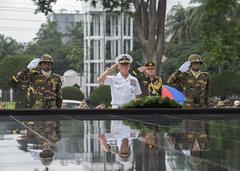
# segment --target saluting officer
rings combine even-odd
[[[189,56],[188,61],[187,61],[181,66],[177,72],[176,72],[169,78],[168,83],[172,85],[178,83],[179,83],[181,87],[186,98],[184,105],[185,108],[201,108],[208,107],[209,103],[208,101],[209,81],[209,74],[206,72],[202,72],[201,67],[203,63],[203,62],[200,55],[196,54],[193,54]]]
[[[133,76],[134,76],[138,79],[142,92],[141,96],[161,96],[162,94],[162,81],[160,77],[159,76],[155,76],[154,72],[155,68],[155,64],[153,62],[149,62],[145,64],[145,66],[140,67],[133,71]]]
[[[53,63],[53,59],[50,55],[46,54],[43,54],[40,59],[38,58],[33,59],[24,70],[19,73],[16,77],[20,81],[25,75],[29,75],[30,79],[29,78],[31,86],[32,84],[34,95],[36,101],[33,107],[34,108],[50,108],[52,109],[57,108],[61,108],[62,104],[62,91],[61,87],[62,85],[61,81],[60,76],[52,72]],[[38,70],[33,70],[35,67],[36,69],[39,64],[40,69]]]
[[[111,92],[112,100],[111,105],[112,103],[112,108],[117,108],[126,103],[134,99],[141,94],[141,91],[139,83],[137,79],[130,74],[129,75],[130,64],[131,64],[133,60],[131,56],[127,54],[121,54],[115,58],[115,64],[105,71],[98,77],[97,82],[100,84],[109,85],[111,88]],[[116,75],[109,76],[115,69],[119,69],[119,73]]]

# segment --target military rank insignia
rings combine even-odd
[[[136,86],[136,80],[132,79],[130,81],[130,85],[132,86]]]

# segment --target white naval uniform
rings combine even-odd
[[[109,85],[111,88],[111,92],[112,100],[111,105],[112,103],[112,108],[117,108],[125,103],[126,103],[136,98],[136,96],[141,94],[142,93],[140,87],[138,80],[136,78],[129,74],[127,78],[126,79],[119,73],[115,76],[107,76],[105,81],[104,83],[105,85]]]

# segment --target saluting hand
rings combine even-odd
[[[189,69],[190,65],[190,61],[187,61],[183,63],[179,69],[179,71],[183,72],[187,72]]]
[[[112,72],[116,69],[117,69],[117,64],[113,64],[109,69],[111,73]]]
[[[27,68],[31,70],[32,69],[36,68],[38,65],[40,61],[40,58],[34,58],[27,66]]]
[[[142,66],[136,69],[138,70],[138,71],[142,73],[143,72],[146,70],[146,66]]]

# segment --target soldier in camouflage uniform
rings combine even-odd
[[[19,73],[16,78],[20,81],[23,76],[28,74],[30,78],[30,83],[33,89],[33,94],[36,100],[35,104],[34,104],[33,108],[48,108],[52,109],[57,108],[61,108],[62,104],[62,91],[61,87],[62,85],[61,81],[60,76],[52,72],[53,60],[53,59],[50,55],[46,54],[43,54],[40,59],[38,58],[33,59],[24,70]],[[39,64],[40,69],[36,70],[32,70],[38,66]]]
[[[185,108],[201,108],[208,107],[209,102],[208,101],[209,80],[209,74],[206,72],[202,72],[201,70],[201,66],[203,63],[202,59],[201,59],[200,55],[196,54],[193,54],[189,56],[188,61],[185,62],[180,68],[177,72],[176,72],[169,78],[168,83],[172,85],[179,83],[180,86],[186,98],[184,105]]]
[[[11,87],[12,87],[14,91],[16,96],[16,100],[15,109],[18,109],[23,108],[21,109],[29,108],[29,100],[27,94],[29,86],[29,77],[30,76],[26,75],[21,79],[21,81],[16,78],[17,77],[13,75],[11,81]]]
[[[154,75],[155,64],[153,62],[149,62],[144,66],[140,67],[133,71],[132,74],[134,76],[138,79],[142,92],[141,96],[161,96],[162,94],[162,81],[160,77]]]
[[[16,97],[16,101],[15,108],[18,109],[23,108],[21,109],[31,108],[35,103],[35,99],[33,95],[33,88],[30,83],[30,79],[29,74],[25,74],[27,75],[22,75],[20,79],[18,76],[17,76],[13,75],[11,81],[11,86],[13,89],[15,93]],[[32,72],[34,72],[33,70]],[[18,80],[17,78],[18,77]]]

